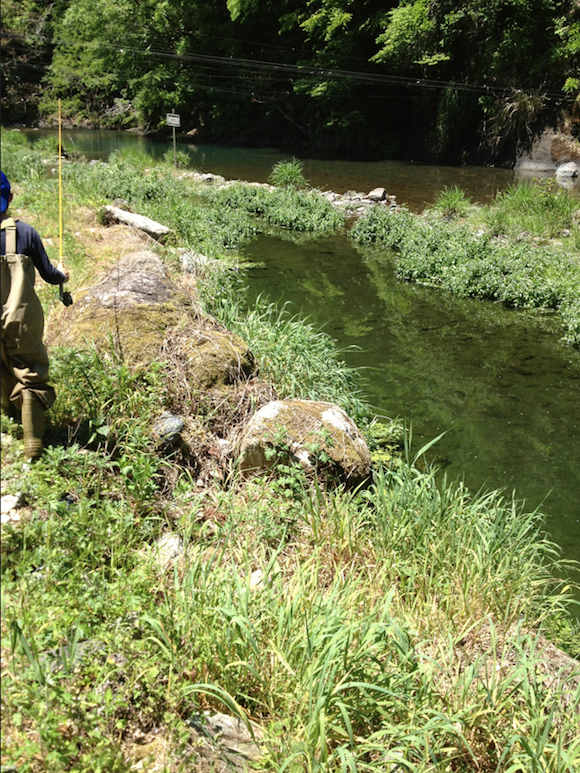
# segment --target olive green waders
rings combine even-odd
[[[35,458],[41,455],[45,410],[52,405],[55,399],[54,388],[48,384],[49,364],[47,352],[42,340],[44,328],[44,316],[41,304],[34,290],[35,270],[32,260],[27,256],[16,253],[16,224],[12,218],[6,218],[0,225],[6,233],[6,255],[1,255],[1,295],[2,305],[1,348],[1,402],[3,412],[15,414],[20,409],[24,436],[24,450],[26,458]]]

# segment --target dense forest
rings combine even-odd
[[[55,120],[58,98],[68,125],[166,131],[165,114],[174,110],[182,116],[182,130],[199,140],[248,145],[270,144],[316,154],[368,159],[398,157],[455,162],[506,163],[543,128],[554,127],[576,136],[580,131],[580,4],[575,0],[468,0],[406,0],[383,2],[376,0],[220,0],[214,3],[186,0],[2,0],[2,120],[5,125]]]

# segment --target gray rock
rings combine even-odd
[[[367,198],[373,201],[383,201],[386,197],[386,188],[377,187],[371,191],[367,194]]]
[[[2,495],[0,502],[0,510],[1,514],[6,514],[13,510],[21,508],[24,504],[25,500],[24,494],[20,491],[17,495]]]
[[[112,308],[116,309],[134,304],[156,304],[166,302],[171,296],[171,283],[161,260],[156,254],[149,250],[144,249],[130,253],[124,256],[115,264],[111,268],[106,276],[88,292],[79,305],[90,300],[105,308]]]
[[[144,216],[112,206],[104,206],[103,211],[105,221],[109,223],[120,223],[125,224],[144,232],[156,240],[163,241],[166,237],[172,233],[170,229],[163,225]]]
[[[364,438],[350,417],[339,406],[326,402],[291,399],[267,403],[251,418],[242,431],[238,445],[238,464],[243,475],[272,467],[276,461],[292,460],[300,463],[307,473],[315,473],[326,477],[328,484],[338,481],[350,487],[356,487],[369,478],[371,473],[371,461],[369,449]]]
[[[578,165],[573,161],[560,165],[557,169],[556,172],[556,178],[576,178],[579,173],[579,169]]]
[[[214,713],[206,712],[202,714],[194,715],[187,723],[192,729],[205,743],[201,746],[195,747],[201,756],[218,764],[218,760],[226,762],[227,767],[211,768],[218,770],[230,770],[239,771],[247,769],[247,763],[257,761],[261,754],[261,750],[257,742],[262,738],[263,733],[260,727],[254,723],[250,723],[251,733],[246,724],[240,718],[220,713]]]
[[[154,430],[157,437],[164,443],[171,443],[175,441],[183,430],[185,425],[183,419],[170,413],[169,411],[165,411],[155,425]]]

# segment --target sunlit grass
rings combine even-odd
[[[22,441],[13,423],[2,418],[7,454],[3,454],[6,491],[23,493],[26,503],[19,523],[2,527],[3,764],[25,771],[129,772],[139,764],[127,751],[140,739],[163,736],[170,751],[167,773],[187,773],[197,764],[191,718],[205,710],[231,712],[259,729],[260,759],[249,768],[294,773],[360,773],[457,771],[574,773],[580,763],[578,664],[560,653],[551,656],[541,632],[566,631],[565,645],[571,655],[580,656],[578,627],[568,613],[567,566],[545,533],[543,516],[496,492],[473,495],[454,481],[436,483],[434,470],[414,467],[418,455],[407,431],[404,456],[375,466],[374,479],[364,492],[327,491],[307,484],[299,470],[281,466],[276,477],[242,482],[233,473],[209,487],[198,486],[195,458],[159,455],[153,427],[167,397],[171,377],[160,362],[140,371],[129,368],[113,345],[100,349],[61,349],[52,351],[53,376],[59,397],[51,412],[50,433],[64,432],[68,439],[50,444],[45,456],[27,471],[20,462]],[[248,341],[280,395],[337,401],[365,426],[369,411],[359,397],[356,373],[344,366],[329,337],[273,305],[260,305],[246,312],[240,302],[236,272],[206,269],[200,294],[206,309]],[[68,171],[79,202],[103,203],[104,193],[126,192],[160,220],[178,210],[179,237],[194,240],[195,230],[185,231],[193,195],[206,210],[196,226],[217,255],[224,248],[227,215],[212,242],[206,215],[212,208],[192,187],[172,195],[164,172],[132,175],[130,164],[122,162],[117,190],[104,172]],[[26,206],[46,227],[54,215],[54,181],[23,184],[27,176],[16,179]],[[161,566],[154,548],[160,535],[178,536],[183,549],[177,559]],[[392,218],[394,244],[404,245],[413,217]],[[79,254],[77,272],[98,268]],[[200,443],[210,429],[199,422]]]

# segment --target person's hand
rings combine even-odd
[[[59,270],[65,277],[65,282],[69,280],[69,275],[70,277],[69,271],[65,269],[63,265],[59,262],[57,266],[57,270]]]

